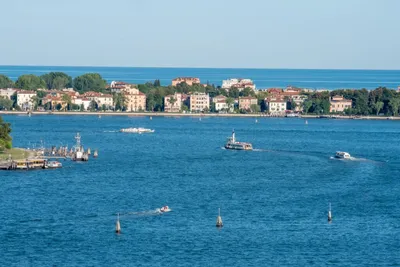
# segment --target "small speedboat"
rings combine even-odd
[[[62,163],[61,163],[57,161],[49,161],[47,165],[48,168],[60,168],[62,167]]]
[[[168,206],[164,206],[160,208],[160,211],[161,213],[170,212],[171,210]]]
[[[335,158],[342,159],[351,159],[351,157],[349,153],[347,152],[345,152],[337,151],[335,155]]]
[[[145,133],[154,133],[155,130],[151,129],[141,128],[123,128],[125,129],[121,129],[120,132],[127,133],[136,133],[140,134]]]

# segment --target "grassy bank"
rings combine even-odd
[[[6,160],[8,159],[10,155],[13,160],[20,160],[28,158],[33,156],[33,153],[24,149],[17,148],[13,148],[8,150],[8,149],[3,152],[0,152],[0,160]]]

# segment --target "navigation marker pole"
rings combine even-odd
[[[216,227],[219,228],[223,227],[223,224],[222,219],[220,215],[220,207],[218,210],[218,215],[216,223]]]
[[[329,203],[328,218],[328,219],[329,224],[332,220],[331,205],[331,203]]]
[[[121,230],[119,217],[119,213],[117,214],[116,229],[116,233],[119,234],[121,233]]]

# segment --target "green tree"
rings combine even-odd
[[[113,100],[115,108],[115,110],[124,110],[125,106],[125,96],[123,94],[115,93],[113,96]]]
[[[168,100],[168,101],[170,105],[170,110],[172,111],[173,104],[174,105],[177,101],[177,99],[173,97],[170,97]]]
[[[80,92],[93,91],[105,91],[107,83],[106,82],[101,76],[100,74],[96,73],[88,73],[77,77],[73,80],[74,89]]]
[[[4,151],[6,149],[11,149],[12,145],[12,139],[10,135],[11,131],[11,127],[10,123],[5,123],[0,115],[0,151]]]
[[[157,78],[154,82],[154,87],[160,87],[161,85],[159,78],[158,80]]]
[[[90,111],[94,111],[98,109],[98,103],[96,101],[92,100],[89,105],[89,109]]]
[[[226,105],[227,103],[228,108],[228,112],[231,112],[233,106],[235,101],[234,98],[231,97],[227,97],[225,100]]]
[[[62,97],[62,101],[66,102],[67,105],[63,108],[69,110],[71,109],[72,101],[71,96],[67,94],[63,94]]]
[[[33,107],[32,105],[33,109],[32,107],[33,110],[37,110],[40,100],[37,96],[33,96],[32,99]]]
[[[230,89],[229,88],[228,96],[234,98],[238,98],[240,95],[240,93],[238,89],[239,88],[233,87]]]
[[[29,74],[27,75],[23,75],[19,76],[18,80],[16,81],[15,86],[20,89],[29,90],[36,90],[40,88],[45,88],[47,87],[45,81],[41,78],[35,75]]]
[[[398,115],[398,112],[400,104],[400,99],[398,98],[392,98],[391,100],[390,98],[389,105],[390,107],[393,115],[396,116]]]
[[[0,110],[11,110],[11,109],[13,105],[13,101],[9,99],[4,97],[0,97]]]
[[[260,112],[261,110],[260,106],[257,104],[252,104],[250,107],[251,112],[254,112],[252,113],[256,112]]]
[[[303,103],[303,110],[305,113],[306,114],[308,113],[313,104],[314,103],[310,100],[305,100]]]
[[[8,77],[4,75],[0,75],[0,88],[13,88],[14,86],[14,82]]]
[[[380,110],[383,108],[384,104],[382,101],[379,101],[375,103],[374,107],[376,111],[376,115],[379,115]]]
[[[245,96],[243,97],[252,96],[254,97],[255,95],[255,91],[252,89],[248,87],[244,88],[240,93],[239,91],[239,96]]]
[[[50,73],[42,75],[41,77],[45,82],[47,86],[48,89],[57,89],[59,90],[72,87],[72,77],[62,72],[50,72]]]
[[[298,105],[295,101],[288,102],[290,103],[290,110],[294,111],[294,109],[295,111]]]

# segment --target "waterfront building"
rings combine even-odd
[[[287,109],[287,102],[283,97],[279,96],[272,96],[265,99],[265,104],[269,113],[283,115]]]
[[[350,109],[352,106],[352,100],[346,99],[342,96],[338,96],[332,96],[330,99],[330,112],[342,112],[347,109]]]
[[[296,105],[295,109],[293,110],[297,112],[298,112],[302,111],[303,107],[302,106],[305,100],[306,100],[309,98],[305,95],[295,95],[291,97],[291,101],[295,103]]]
[[[180,93],[176,93],[173,95],[168,95],[164,97],[164,111],[167,112],[180,112],[182,108],[182,94]]]
[[[112,81],[110,85],[111,92],[114,93],[121,93],[125,91],[125,89],[134,88],[136,87],[136,85],[130,84],[120,81]]]
[[[239,91],[241,91],[246,88],[250,88],[254,90],[256,89],[256,87],[254,83],[251,79],[243,79],[231,78],[233,79],[224,80],[223,79],[221,88],[228,90],[232,88],[232,87],[235,88],[239,89]]]
[[[72,103],[76,105],[79,105],[81,108],[83,104],[83,110],[88,110],[90,106],[91,100],[87,98],[82,97],[78,97],[73,99],[72,98]]]
[[[227,101],[226,100],[227,97],[223,95],[220,95],[216,96],[212,98],[212,102],[215,103],[223,101]]]
[[[143,111],[146,109],[146,95],[133,86],[129,86],[129,87],[124,88],[122,92],[124,96],[125,100],[126,111],[130,112]]]
[[[107,109],[112,108],[113,108],[113,96],[110,94],[105,94],[97,92],[90,91],[83,94],[83,97],[88,99],[91,101],[95,101],[97,104],[99,109],[104,105],[105,105]]]
[[[251,110],[253,104],[254,105],[258,105],[258,99],[254,97],[239,97],[239,109],[244,110]]]
[[[283,90],[280,95],[282,96],[286,96],[290,98],[290,99],[301,94],[302,90],[302,89],[290,86],[289,86]]]
[[[0,97],[7,98],[7,99],[11,99],[11,97],[15,94],[13,93],[17,92],[17,89],[9,88],[5,88],[7,89],[0,89]]]
[[[225,100],[217,100],[219,101],[215,102],[215,111],[222,111],[233,112],[234,110],[234,104],[231,104],[231,106],[228,105]]]
[[[204,93],[194,93],[189,95],[189,105],[190,111],[195,112],[201,112],[207,110],[209,110],[210,106],[209,95]]]
[[[51,103],[51,109],[54,110],[56,109],[59,104],[60,106],[60,110],[66,109],[68,103],[65,101],[64,101],[62,97],[55,95],[57,96],[54,96],[50,94],[47,94],[42,100],[42,105],[46,105],[47,103]]]
[[[21,91],[17,91],[17,104],[21,109],[26,110],[30,110],[33,108],[34,104],[34,99],[35,99],[37,95],[35,91],[19,90]]]
[[[194,85],[195,84],[200,84],[200,79],[195,77],[179,77],[172,80],[172,86],[175,86],[183,82],[184,82],[190,86]]]

